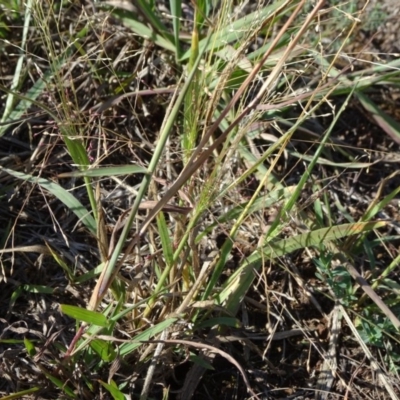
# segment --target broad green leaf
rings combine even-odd
[[[104,315],[100,313],[75,306],[62,304],[60,307],[62,312],[67,315],[74,319],[94,325],[102,327],[106,327],[110,324],[107,319]]]

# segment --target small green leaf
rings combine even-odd
[[[27,338],[25,336],[24,341],[25,347],[29,356],[34,357],[36,354],[36,350],[33,343]]]
[[[175,47],[173,43],[173,39],[169,40],[164,37],[158,33],[154,32],[154,30],[150,28],[146,25],[136,20],[134,15],[120,10],[114,10],[113,13],[114,16],[120,19],[123,24],[124,25],[129,28],[138,35],[152,41],[159,46],[165,49],[170,51],[175,52]]]
[[[90,347],[100,356],[103,361],[108,362],[112,361],[116,358],[116,353],[113,347],[111,342],[108,342],[104,340],[99,339],[95,339],[90,342]]]
[[[26,284],[22,286],[22,287],[24,291],[33,293],[52,294],[54,290],[54,289],[50,287],[42,285],[36,285]]]
[[[22,285],[17,288],[12,294],[10,298],[10,302],[9,306],[10,310],[14,305],[16,301],[21,295],[22,293],[26,292],[37,293],[48,294],[52,294],[54,290],[55,289],[46,286],[40,285],[35,285],[25,284],[27,285]]]

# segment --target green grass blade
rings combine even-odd
[[[163,48],[172,52],[176,52],[176,48],[173,42],[173,38],[168,35],[164,36],[156,32],[141,22],[137,21],[134,14],[119,10],[114,10],[113,13],[114,16],[120,19],[120,20],[126,27],[131,29],[135,33],[141,37],[147,38],[153,42],[157,45]]]
[[[11,86],[11,91],[8,95],[6,101],[5,108],[0,122],[5,122],[9,117],[12,119],[16,116],[12,115],[12,110],[15,100],[15,96],[13,92],[18,90],[20,86],[22,77],[22,68],[24,60],[26,57],[23,52],[18,59],[13,78]],[[25,6],[24,26],[22,36],[21,49],[25,49],[26,41],[30,25],[32,0],[28,0]],[[6,125],[0,128],[0,138],[4,133],[4,131],[10,126]],[[18,119],[19,117],[15,118]]]
[[[31,104],[37,99],[46,87],[46,83],[42,79],[38,79],[33,86],[29,89],[24,98],[20,100],[16,107],[7,115],[7,113],[3,114],[2,122],[11,122],[8,124],[0,125],[0,137],[13,125],[13,121],[20,122],[22,115],[26,113]],[[22,97],[19,94],[11,90],[8,90],[0,86],[0,90],[4,91],[10,95],[20,98]],[[44,75],[46,79],[50,79],[52,76],[52,72],[48,72]],[[7,118],[3,117],[7,116]]]
[[[180,37],[179,39],[180,31],[181,7],[182,7],[181,0],[170,0],[170,7],[172,16],[172,20],[174,33],[174,38],[175,48],[176,60],[178,61],[180,57],[181,50],[180,49]]]
[[[286,255],[296,250],[311,246],[319,248],[321,245],[330,241],[369,231],[383,227],[388,224],[384,221],[379,221],[375,222],[354,223],[325,228],[295,236],[290,238],[281,240],[271,243],[249,256],[241,265],[238,269],[228,280],[225,284],[221,293],[216,297],[219,304],[223,303],[229,312],[235,315],[242,299],[250,287],[256,275],[265,261]]]
[[[199,44],[199,52],[208,51],[214,51],[223,47],[230,43],[239,42],[240,40],[248,35],[249,26],[253,26],[254,23],[260,23],[269,17],[271,17],[276,13],[282,10],[289,2],[288,0],[274,1],[272,4],[247,15],[244,17],[222,28],[216,33],[207,38],[201,40]],[[190,58],[192,49],[189,49],[182,57],[180,61],[184,61]],[[274,18],[278,18],[280,16],[275,14]],[[288,10],[286,7],[285,11],[287,14]]]
[[[48,379],[57,387],[61,390],[68,396],[71,398],[75,399],[78,397],[77,396],[71,388],[71,387],[67,385],[64,381],[50,374],[49,372],[45,371],[43,367],[40,368],[46,377]]]
[[[367,96],[363,92],[358,92],[356,95],[359,100],[363,106],[369,113],[373,117],[376,122],[395,142],[400,143],[400,123],[395,120],[390,116],[383,111]]]
[[[93,217],[89,214],[85,207],[70,193],[66,190],[62,188],[59,184],[52,182],[44,178],[37,177],[5,168],[0,167],[0,171],[1,170],[17,178],[31,183],[40,185],[41,187],[49,192],[59,199],[62,203],[66,205],[68,209],[72,211],[93,234],[96,235],[97,230],[97,226],[95,221]]]
[[[81,171],[75,171],[66,173],[62,173],[58,175],[59,178],[72,177],[91,177],[89,178],[98,177],[103,177],[123,175],[136,174],[147,174],[148,170],[146,168],[134,165],[123,165],[115,167],[106,167],[92,168]]]
[[[160,212],[157,216],[156,221],[157,219],[157,224],[162,245],[163,250],[163,254],[167,265],[170,266],[173,264],[173,247],[168,228],[163,212]]]
[[[161,34],[167,36],[172,43],[172,38],[168,30],[163,23],[158,17],[156,13],[153,9],[155,8],[155,5],[152,7],[149,6],[149,1],[147,0],[136,0],[136,3],[140,8],[142,12],[145,17],[150,23],[153,28]]]
[[[100,380],[99,379],[99,383],[110,393],[114,400],[126,400],[126,397],[115,385],[106,383]]]
[[[283,220],[287,218],[287,214],[291,211],[300,195],[302,190],[304,186],[308,180],[318,160],[324,149],[325,144],[327,143],[331,133],[333,129],[336,125],[340,117],[347,106],[348,102],[352,95],[356,87],[354,87],[351,93],[350,93],[340,109],[336,114],[334,119],[325,133],[307,168],[305,172],[302,176],[293,194],[290,199],[286,202],[280,211],[278,216],[271,225],[271,226],[266,235],[266,239],[271,236],[274,236],[274,232],[275,230]],[[300,117],[297,122],[293,127],[297,125],[300,120]]]
[[[371,204],[367,211],[362,218],[362,221],[367,221],[374,217],[374,216],[388,205],[400,192],[400,187],[397,187],[396,189],[386,196],[381,201],[376,204],[372,203]]]
[[[131,342],[123,344],[119,347],[119,356],[123,357],[133,352],[133,351],[144,344],[142,343],[151,339],[169,327],[177,321],[177,318],[168,318],[158,324],[147,329],[140,334],[136,335],[134,339]]]

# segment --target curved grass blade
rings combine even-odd
[[[358,92],[356,95],[359,100],[363,106],[370,114],[376,122],[394,141],[399,144],[400,142],[400,123],[395,120],[378,107],[371,99],[361,92]]]
[[[96,223],[94,218],[90,215],[84,206],[70,193],[66,190],[62,188],[59,184],[52,182],[44,178],[37,177],[27,174],[4,168],[0,166],[0,170],[1,170],[17,178],[31,183],[40,185],[44,189],[51,193],[56,197],[71,210],[94,235],[96,235],[97,229]]]
[[[302,234],[289,238],[270,243],[257,251],[244,260],[239,268],[227,281],[222,292],[218,295],[217,300],[219,304],[224,303],[227,310],[235,316],[241,301],[246,293],[249,289],[256,275],[266,260],[269,260],[286,255],[296,250],[310,246],[319,247],[324,243],[386,226],[387,221],[378,221],[376,222],[354,223],[325,228]]]
[[[162,34],[156,32],[144,24],[136,20],[134,14],[119,10],[114,10],[112,14],[116,17],[128,28],[129,28],[138,35],[152,41],[157,45],[167,50],[174,52],[177,50],[173,43],[172,37],[171,40],[167,39],[168,35],[167,34],[165,38]]]

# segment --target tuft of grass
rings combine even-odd
[[[229,375],[239,398],[263,398],[282,392],[284,387],[304,387],[313,383],[318,392],[347,396],[352,384],[342,385],[347,369],[335,360],[344,358],[339,346],[353,346],[351,336],[375,368],[359,365],[365,375],[382,368],[381,381],[390,397],[397,398],[390,376],[398,371],[398,284],[395,270],[399,255],[392,249],[399,237],[381,238],[396,225],[384,214],[398,194],[396,172],[379,175],[378,190],[367,202],[359,201],[355,212],[347,176],[365,176],[383,160],[377,158],[365,160],[365,149],[350,142],[347,113],[355,101],[392,141],[398,142],[399,124],[373,97],[377,86],[398,86],[398,60],[354,71],[355,61],[362,61],[361,53],[352,59],[345,54],[346,45],[358,28],[360,13],[351,4],[335,4],[323,10],[323,2],[290,1],[260,2],[254,7],[232,0],[187,2],[171,0],[166,9],[158,1],[140,0],[133,5],[122,2],[94,2],[91,8],[70,3],[33,0],[14,9],[4,2],[9,13],[20,13],[22,20],[20,50],[9,82],[1,81],[0,88],[6,96],[0,127],[1,143],[12,143],[8,152],[23,162],[7,159],[1,169],[0,206],[6,210],[9,197],[16,201],[1,232],[2,275],[14,287],[5,293],[10,325],[17,315],[29,327],[25,338],[16,329],[14,337],[0,338],[0,346],[11,344],[28,358],[21,392],[10,378],[4,393],[18,396],[38,391],[45,396],[75,398],[113,397],[171,398],[178,373],[182,398],[197,398],[202,390],[212,390],[211,398],[232,389],[223,376],[212,389],[202,389],[198,382],[215,382],[211,372],[219,358],[238,373]],[[33,339],[29,335],[38,319],[57,321],[57,333],[45,322],[44,333]],[[292,357],[296,356],[308,379],[293,374]],[[284,386],[269,379],[287,367]],[[22,261],[45,274],[25,274]],[[309,363],[323,367],[313,382]],[[300,361],[305,342],[309,349],[309,361]],[[320,319],[316,336],[309,325],[312,319]],[[388,265],[379,266],[382,248]],[[260,384],[256,374],[267,375],[266,383]],[[263,348],[256,341],[253,330],[263,339]],[[0,37],[10,33],[0,25]],[[282,352],[287,344],[294,354]],[[268,365],[269,357],[280,366]],[[26,39],[31,30],[36,40]],[[34,306],[23,305],[26,297]],[[285,339],[285,346],[273,344]]]

